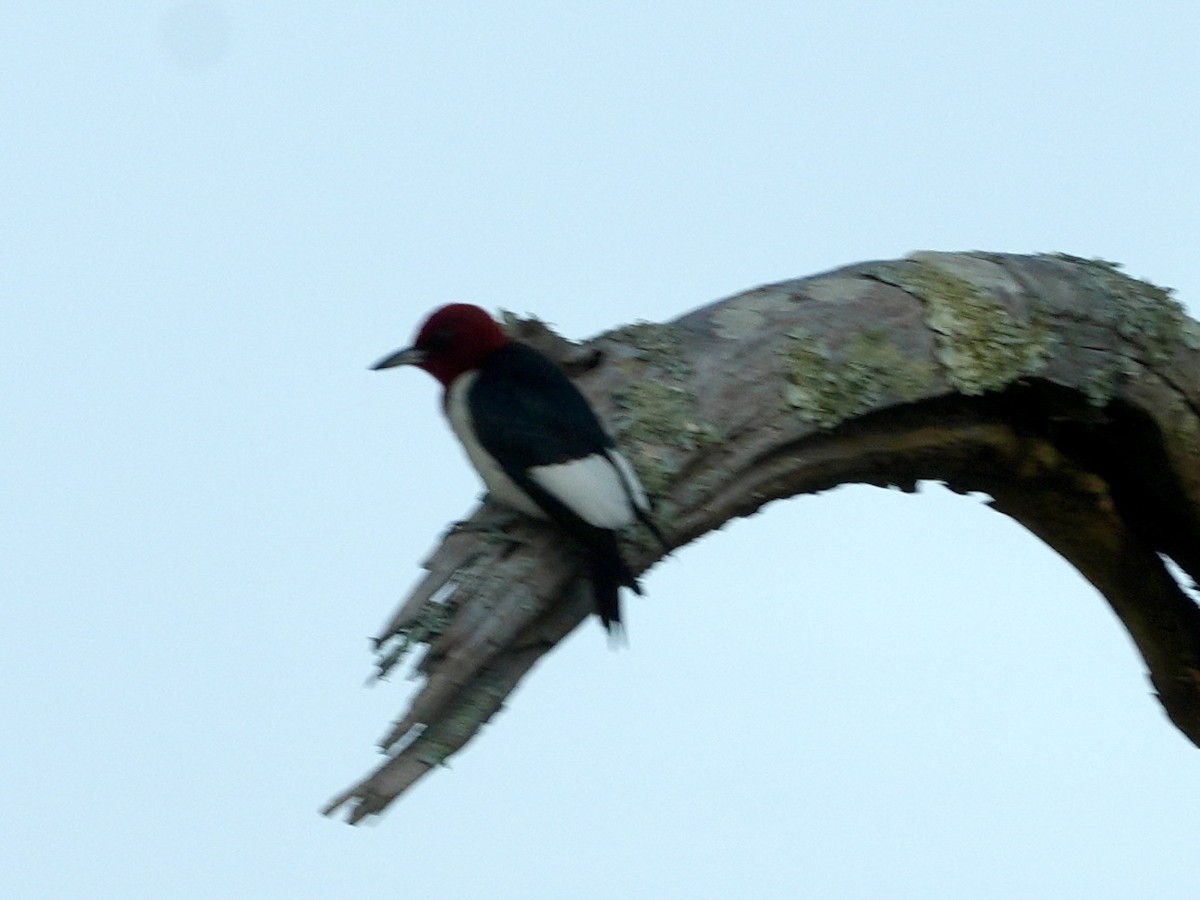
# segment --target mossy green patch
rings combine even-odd
[[[511,562],[502,570],[498,569],[493,555],[485,553],[474,557],[468,564],[457,570],[453,577],[460,597],[485,598],[480,601],[485,609],[495,604],[486,598],[511,597],[514,591],[522,592],[521,601],[526,608],[533,608],[537,603],[526,585],[535,566],[532,560],[520,558]],[[501,534],[490,536],[485,533],[485,540],[492,542],[504,542],[508,539]]]
[[[682,352],[682,344],[678,330],[674,326],[642,321],[623,326],[610,332],[607,337],[632,348],[637,356],[659,370],[673,380],[684,381],[692,375],[692,366]]]
[[[728,484],[731,476],[730,470],[724,467],[717,467],[699,473],[690,478],[687,485],[688,495],[692,498],[689,502],[693,505],[698,505],[701,499],[711,496]]]
[[[1116,396],[1120,382],[1120,372],[1118,367],[1114,365],[1103,365],[1091,370],[1088,374],[1083,386],[1083,391],[1090,405],[1099,408],[1103,408]]]
[[[855,391],[843,384],[834,368],[832,354],[826,345],[814,337],[806,328],[795,328],[786,335],[789,341],[780,351],[784,359],[787,380],[783,389],[783,398],[788,405],[798,410],[801,417],[824,427],[832,427],[858,411],[858,398]]]
[[[952,273],[925,259],[882,264],[872,270],[873,277],[903,289],[924,301],[927,310],[925,320],[936,336],[936,357],[945,369],[950,383],[960,392],[971,396],[1001,389],[1018,378],[1036,374],[1044,368],[1058,340],[1045,314],[1036,310],[1025,320],[1017,319],[1005,305],[969,280]]]
[[[513,590],[524,591],[520,598],[527,609],[536,609],[536,598],[523,586],[527,581],[527,576],[534,566],[533,561],[522,561],[508,567],[503,575],[495,567],[491,554],[481,554],[455,572],[452,580],[456,588],[454,601],[427,601],[410,623],[398,632],[399,642],[380,663],[381,672],[386,672],[399,663],[408,652],[421,643],[430,644],[443,634],[453,621],[463,598],[475,596],[483,598],[499,596],[512,596]],[[489,530],[479,532],[480,538],[489,543],[510,541],[498,528],[494,533]],[[491,605],[490,601],[480,600],[485,609]]]
[[[447,603],[435,602],[426,602],[409,625],[401,630],[400,635],[401,646],[394,653],[398,660],[410,649],[420,643],[430,643],[445,632],[453,620],[456,607]]]
[[[849,344],[844,365],[856,381],[866,386],[874,403],[886,396],[892,396],[904,402],[914,402],[927,394],[936,372],[935,366],[927,360],[911,358],[892,342],[887,331],[882,329],[864,331]]]
[[[1200,457],[1200,420],[1192,410],[1183,404],[1185,408],[1181,410],[1176,420],[1174,431],[1178,438],[1179,445],[1188,449],[1193,457]]]
[[[473,680],[472,685],[450,713],[436,724],[430,727],[417,739],[421,745],[420,760],[430,766],[442,764],[485,723],[498,711],[509,692],[509,685],[497,674],[484,672]]]
[[[721,439],[716,429],[696,415],[694,396],[686,386],[693,375],[693,366],[684,353],[681,335],[676,326],[638,322],[614,330],[607,337],[633,349],[636,356],[655,370],[617,390],[614,395],[616,409],[612,423],[629,460],[650,497],[663,497],[679,475],[678,450],[690,451]]]
[[[671,485],[678,468],[660,448],[674,448],[689,451],[720,441],[721,435],[716,427],[696,417],[693,397],[687,389],[661,381],[650,380],[630,383],[615,393],[617,409],[614,424],[621,436],[623,444],[632,450],[630,461],[637,470],[647,491],[652,495],[663,493]]]
[[[1082,267],[1089,273],[1103,292],[1120,300],[1116,307],[1116,329],[1120,335],[1144,348],[1149,362],[1160,365],[1169,360],[1181,344],[1193,349],[1200,348],[1200,327],[1187,316],[1182,306],[1172,295],[1171,290],[1144,280],[1132,278],[1121,270],[1120,264],[1102,259],[1086,259],[1059,252],[1055,257]]]
[[[1184,319],[1181,328],[1181,336],[1184,343],[1187,348],[1193,350],[1200,350],[1200,323],[1189,317]]]
[[[890,339],[886,330],[870,330],[855,337],[840,354],[833,353],[825,343],[816,339],[806,328],[796,328],[787,334],[789,341],[780,352],[784,359],[786,379],[783,394],[786,403],[799,411],[801,417],[828,429],[849,418],[874,408],[890,397],[909,403],[926,394],[935,373],[934,366],[927,361],[908,358]]]
[[[1117,396],[1123,383],[1129,378],[1136,374],[1136,364],[1125,356],[1111,359],[1089,371],[1083,385],[1084,394],[1092,406],[1102,408]]]

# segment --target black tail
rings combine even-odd
[[[621,618],[619,593],[620,587],[627,587],[640,595],[642,591],[634,575],[620,555],[615,532],[599,529],[587,549],[591,558],[591,574],[593,583],[595,610],[611,637],[621,633]]]
[[[620,587],[628,587],[640,595],[642,591],[633,573],[620,555],[616,532],[584,521],[561,502],[522,472],[511,469],[508,474],[555,521],[581,545],[589,561],[590,573],[593,583],[595,610],[612,639],[622,634],[619,595]],[[670,549],[661,532],[642,510],[637,513],[663,545],[665,552]]]

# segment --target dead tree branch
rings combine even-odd
[[[1200,328],[1162,288],[1124,276],[1114,264],[1065,256],[920,253],[903,260],[860,264],[810,278],[761,287],[693,311],[668,324],[641,323],[619,328],[582,345],[569,344],[535,321],[512,321],[510,329],[562,361],[611,426],[646,486],[673,545],[680,546],[773,500],[854,482],[913,489],[919,480],[940,480],[955,490],[988,492],[994,507],[1022,524],[1068,560],[1104,595],[1138,647],[1164,710],[1179,729],[1200,746],[1200,611],[1163,563],[1168,558],[1194,581],[1200,574]],[[588,615],[591,600],[575,560],[552,531],[530,522],[490,530],[497,513],[485,504],[426,561],[427,575],[377,638],[381,676],[418,645],[426,648],[416,667],[424,681],[407,711],[380,743],[389,756],[373,773],[329,803],[326,814],[347,805],[351,823],[378,813],[423,775],[462,747],[496,713],[530,667]],[[648,535],[634,534],[626,555],[640,572],[662,555]]]

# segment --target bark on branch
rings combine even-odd
[[[777,499],[854,482],[914,489],[918,480],[940,480],[955,490],[988,492],[994,507],[1022,524],[1068,560],[1102,593],[1133,638],[1166,713],[1186,736],[1200,746],[1200,611],[1163,562],[1168,558],[1194,581],[1200,576],[1200,328],[1162,288],[1124,276],[1114,264],[1066,256],[920,253],[903,260],[865,263],[804,279],[761,287],[699,309],[667,324],[640,323],[622,327],[580,346],[566,342],[535,321],[512,320],[508,327],[563,362],[612,428],[649,491],[666,534],[677,547]],[[497,711],[532,665],[589,615],[590,595],[577,563],[554,532],[529,521],[497,529],[498,511],[485,504],[425,562],[427,573],[377,639],[381,677],[418,646],[425,649],[415,668],[424,681],[406,712],[380,743],[389,758],[325,808],[327,815],[346,805],[351,823],[380,812],[418,779],[464,745]],[[640,573],[662,555],[648,535],[634,533],[626,554]]]

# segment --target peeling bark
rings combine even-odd
[[[761,287],[688,313],[671,323],[626,325],[582,345],[570,344],[535,321],[509,321],[511,331],[562,362],[607,421],[644,481],[672,545],[680,546],[776,499],[855,482],[914,489],[919,480],[941,480],[954,490],[988,492],[992,506],[1022,524],[1074,565],[1104,596],[1137,645],[1166,714],[1192,742],[1200,746],[1200,611],[1163,563],[1169,558],[1194,581],[1200,576],[1200,328],[1162,288],[1124,276],[1114,264],[1065,256],[920,253],[903,260],[860,264],[809,278]],[[425,679],[405,714],[380,742],[388,757],[376,770],[327,805],[326,815],[346,806],[350,823],[378,813],[425,774],[463,746],[496,712],[531,667],[590,613],[590,594],[577,560],[551,529],[530,521],[506,522],[503,512],[485,504],[424,563],[428,573],[376,639],[381,677],[419,646],[426,648],[415,669]],[[636,572],[643,571],[663,555],[649,534],[634,531],[625,551]]]

